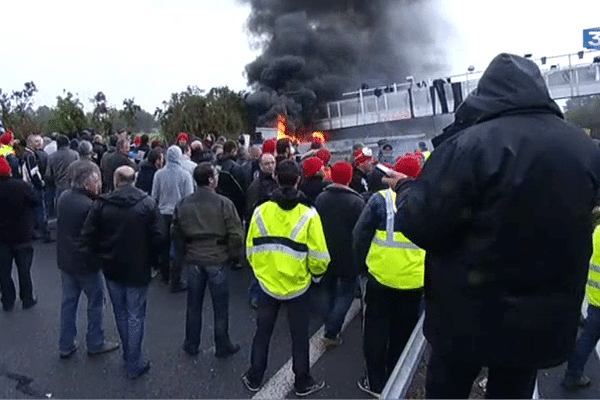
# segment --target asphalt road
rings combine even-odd
[[[68,360],[60,360],[58,356],[59,313],[61,293],[60,276],[55,264],[55,245],[36,243],[32,273],[35,294],[39,301],[33,309],[23,311],[18,300],[14,312],[0,312],[0,398],[249,398],[253,395],[241,384],[240,377],[248,367],[251,343],[255,327],[255,314],[246,301],[246,290],[249,280],[249,270],[230,271],[230,331],[233,342],[241,344],[241,351],[232,357],[223,360],[215,359],[212,332],[212,314],[210,296],[206,296],[201,354],[195,358],[189,357],[180,349],[183,341],[186,298],[185,293],[173,294],[156,279],[152,281],[148,296],[148,311],[144,346],[152,365],[149,373],[137,380],[127,380],[119,351],[90,358],[85,352],[86,302],[82,295],[78,319],[78,340],[80,347],[76,354]],[[348,325],[343,334],[344,345],[324,354],[312,368],[313,377],[327,381],[325,389],[315,394],[312,398],[367,398],[355,385],[363,372],[363,361],[361,347],[361,320],[360,313]],[[540,394],[542,398],[600,398],[600,362],[595,352],[586,366],[586,372],[592,379],[592,387],[581,391],[567,392],[559,385],[565,365],[539,372]],[[265,384],[291,357],[289,334],[285,313],[282,309],[271,342],[269,364],[265,378]],[[322,326],[320,295],[317,291],[313,299],[313,311],[311,317],[311,336]],[[105,315],[105,330],[107,339],[119,341],[110,304],[108,300]],[[286,396],[294,398],[293,392]]]

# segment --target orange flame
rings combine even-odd
[[[312,132],[312,134],[304,133],[301,132],[301,128],[295,135],[288,132],[287,120],[286,120],[285,116],[280,114],[277,119],[277,140],[285,138],[296,144],[305,144],[313,142],[318,142],[324,145],[327,141],[327,139],[323,132]]]

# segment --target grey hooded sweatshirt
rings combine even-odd
[[[165,167],[157,171],[153,179],[152,196],[157,202],[159,210],[162,215],[172,215],[176,204],[182,199],[193,193],[194,189],[191,175],[181,166],[182,156],[182,150],[177,146],[172,146],[168,148],[166,155],[166,163]]]

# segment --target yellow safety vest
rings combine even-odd
[[[423,151],[422,153],[424,157],[425,162],[431,155],[431,152],[429,151]]]
[[[11,154],[15,154],[15,152],[13,148],[11,146],[7,145],[0,145],[0,156],[2,156],[6,157],[6,156]]]
[[[589,303],[597,307],[600,307],[600,225],[595,230],[593,236],[593,253],[591,258],[586,291]]]
[[[394,221],[397,210],[395,205],[396,193],[389,188],[376,194],[383,196],[386,202],[386,230],[377,230],[373,238],[367,257],[366,262],[369,271],[380,284],[397,289],[415,289],[424,286],[424,269],[425,251],[413,244],[400,232],[394,232]]]
[[[285,210],[279,207],[276,202],[269,201],[256,208],[251,221],[246,242],[248,260],[262,289],[272,297],[282,300],[292,299],[301,295],[307,291],[310,286],[312,277],[322,275],[326,271],[330,258],[327,247],[320,218],[315,208],[300,204],[290,210]]]

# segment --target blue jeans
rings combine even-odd
[[[76,319],[79,299],[82,291],[84,292],[87,298],[87,319],[88,323],[86,341],[88,351],[95,351],[101,348],[104,342],[103,317],[104,298],[103,287],[103,279],[100,271],[94,273],[83,275],[78,275],[61,271],[62,291],[62,297],[60,323],[60,328],[59,349],[66,352],[73,348],[75,338],[77,334]]]
[[[572,354],[568,362],[567,370],[565,375],[576,379],[582,376],[585,364],[599,339],[600,341],[600,308],[590,304],[588,306],[588,314],[584,325],[581,331]]]
[[[344,320],[354,298],[357,286],[357,279],[344,277],[326,277],[324,283],[327,291],[328,301],[328,312],[325,323],[325,338],[334,339],[340,333]]]
[[[142,355],[142,344],[145,328],[145,322],[148,286],[126,286],[120,283],[107,279],[106,283],[113,307],[117,328],[120,336],[123,352],[123,358],[126,364],[126,369],[129,375],[138,375],[142,370],[146,363]]]
[[[229,291],[228,269],[226,264],[221,265],[203,266],[191,264],[187,266],[188,280],[186,321],[186,329],[184,347],[191,352],[196,352],[200,344],[200,340],[202,323],[202,313],[204,296],[207,284],[210,290],[213,308],[214,322],[214,336],[216,351],[218,353],[228,351],[231,345],[228,329],[229,328],[228,319]]]
[[[35,207],[35,229],[41,234],[44,239],[49,239],[50,233],[48,227],[45,199],[44,188],[40,189],[35,189],[35,193],[40,203],[39,205]]]

